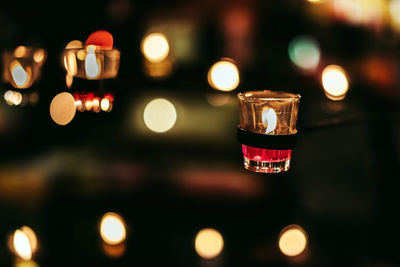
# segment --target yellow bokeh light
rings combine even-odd
[[[105,112],[109,111],[110,107],[110,103],[109,99],[105,98],[103,98],[100,103],[101,109],[103,111],[107,111]]]
[[[332,96],[332,99],[335,100],[339,99],[343,99],[348,90],[349,86],[348,79],[344,69],[339,66],[335,65],[330,65],[325,68],[322,73],[322,84],[327,96]]]
[[[16,230],[14,233],[13,238],[13,245],[15,253],[22,259],[25,260],[30,260],[32,257],[32,250],[30,242],[28,237],[24,232],[20,230]]]
[[[17,106],[21,104],[23,98],[21,93],[11,90],[7,90],[4,95],[4,98],[8,105],[15,105]]]
[[[27,236],[31,247],[32,253],[32,254],[36,252],[38,244],[36,235],[35,233],[30,227],[26,226],[22,226],[20,230]]]
[[[126,238],[126,232],[125,225],[124,221],[121,216],[115,213],[111,212],[104,214],[103,216],[100,223],[100,234],[104,242],[110,245],[115,245],[119,244],[125,240]]]
[[[305,231],[299,226],[295,225],[291,225],[284,228],[281,233],[279,239],[279,247],[282,253],[287,256],[292,257],[300,255],[305,249],[307,245],[307,237]]]
[[[216,230],[211,228],[206,228],[198,232],[195,239],[195,249],[199,256],[206,259],[211,259],[217,257],[221,252],[224,246],[224,243],[222,235]]]
[[[100,106],[100,100],[97,98],[96,98],[92,100],[93,108],[92,108],[94,112],[98,113],[98,111],[99,113],[101,109]]]
[[[170,49],[169,46],[167,39],[164,34],[158,33],[153,33],[148,35],[142,40],[141,49],[144,56],[148,61],[155,63],[160,62],[167,58]]]
[[[92,110],[93,106],[93,101],[89,99],[88,98],[85,102],[85,107],[86,111],[88,111]]]
[[[218,90],[225,91],[231,91],[237,88],[239,84],[240,80],[239,75],[239,71],[236,65],[231,62],[226,60],[222,60],[214,64],[210,69],[208,73],[208,81],[210,85],[214,88]]]
[[[77,54],[77,58],[82,61],[85,60],[86,56],[87,55],[86,50],[82,49],[78,51]]]
[[[400,0],[391,0],[389,4],[389,11],[392,23],[392,28],[393,26],[396,30],[400,30]]]
[[[66,125],[72,121],[75,115],[76,111],[75,100],[73,96],[69,93],[65,92],[62,92],[54,97],[50,105],[50,115],[54,122],[60,125]]]
[[[177,117],[176,109],[173,104],[169,101],[161,98],[157,98],[149,102],[146,106],[144,110],[143,118],[146,125],[150,130],[158,133],[162,133],[167,131],[171,129],[174,125],[176,121]]]
[[[67,49],[71,49],[82,48],[83,46],[81,41],[77,40],[72,40],[74,41],[71,41],[67,44],[65,48]]]
[[[31,69],[29,68],[26,70],[23,68],[19,61],[15,60],[11,62],[10,67],[11,76],[17,88],[26,88],[28,85],[30,81],[31,77]]]
[[[38,63],[42,62],[45,57],[46,54],[44,49],[39,49],[34,52],[33,58],[36,63]]]
[[[27,51],[27,48],[24,46],[18,46],[14,51],[14,56],[18,58],[24,57]]]

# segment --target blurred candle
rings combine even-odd
[[[249,170],[256,172],[273,173],[287,171],[290,167],[291,156],[294,136],[297,132],[296,127],[297,116],[300,99],[300,95],[283,92],[276,92],[266,90],[262,91],[251,91],[238,94],[240,109],[240,126],[238,130],[238,137],[240,142],[242,142],[242,149],[244,161],[244,167]]]

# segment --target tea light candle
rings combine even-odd
[[[240,109],[240,125],[238,131],[238,138],[242,145],[244,161],[244,165],[246,169],[257,172],[274,173],[285,171],[289,169],[295,133],[297,133],[296,126],[297,116],[300,99],[300,95],[283,92],[266,91],[252,91],[238,94]]]
[[[99,80],[113,78],[117,76],[119,68],[120,58],[120,51],[113,47],[113,37],[108,31],[96,31],[89,36],[85,43],[85,47],[78,45],[82,42],[76,41],[70,42],[64,50],[63,56],[64,58],[64,65],[67,71],[67,75],[93,80]]]

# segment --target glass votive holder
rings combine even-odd
[[[23,89],[31,87],[34,82],[40,77],[41,72],[41,68],[46,59],[47,54],[45,49],[22,46],[20,46],[13,50],[4,51],[2,55],[3,55],[3,80],[11,84],[15,88],[19,89]]]
[[[93,45],[89,45],[81,48],[65,48],[63,54],[64,66],[67,71],[67,75],[72,76],[78,77],[91,80],[99,80],[113,78],[117,76],[119,68],[120,58],[120,51],[115,48],[108,50],[102,50],[99,46]]]
[[[240,113],[240,124],[238,128],[238,139],[242,144],[242,148],[245,168],[251,171],[265,173],[277,173],[287,171],[290,167],[290,161],[297,131],[296,126],[297,117],[300,100],[301,95],[277,91],[263,90],[265,91],[251,91],[238,94]]]

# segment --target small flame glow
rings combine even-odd
[[[42,62],[45,57],[46,54],[44,49],[39,49],[34,52],[33,58],[36,63],[38,63]]]
[[[19,61],[15,60],[10,64],[10,70],[12,78],[17,88],[27,88],[25,87],[29,84],[31,76],[29,68],[27,72],[22,66]]]
[[[162,61],[168,56],[169,52],[169,45],[167,39],[164,34],[158,33],[153,33],[148,35],[143,39],[141,47],[142,48],[142,52],[145,58],[149,61],[155,63],[161,62]]]
[[[195,249],[199,256],[206,259],[211,259],[217,257],[221,252],[223,248],[224,244],[223,238],[221,234],[217,230],[210,228],[206,228],[198,232],[195,239]]]
[[[121,216],[115,213],[111,212],[109,212],[104,215],[101,220],[100,227],[100,234],[104,242],[110,245],[116,245],[122,243],[126,238],[126,232],[125,225],[124,221]]]
[[[109,111],[110,107],[110,102],[108,98],[104,98],[101,100],[100,107],[101,105],[101,110],[106,112]]]
[[[14,51],[14,56],[18,58],[24,57],[27,51],[27,48],[24,46],[18,46]]]
[[[26,260],[30,260],[32,257],[32,250],[30,242],[28,237],[24,232],[20,230],[16,230],[14,233],[13,238],[13,243],[14,249],[16,253],[21,259]]]
[[[339,66],[335,65],[331,65],[326,67],[323,71],[322,76],[322,82],[323,86],[328,98],[330,98],[333,100],[343,99],[348,90],[349,86],[348,80],[345,70]]]
[[[93,108],[92,107],[93,111],[97,113],[100,112],[101,108],[100,107],[100,100],[99,98],[95,98],[92,100]]]
[[[21,104],[23,98],[21,93],[15,91],[9,90],[5,92],[4,97],[4,98],[8,105],[13,106],[11,105],[15,105],[17,106]]]
[[[92,110],[93,106],[93,101],[91,99],[87,99],[85,102],[85,107],[86,111],[88,111]]]
[[[291,225],[282,230],[281,234],[279,238],[279,247],[282,253],[287,256],[292,257],[300,255],[305,249],[307,245],[307,237],[304,230],[299,226],[295,225]]]
[[[208,81],[210,85],[214,88],[218,90],[225,91],[231,91],[237,88],[239,84],[240,79],[239,78],[239,71],[236,65],[231,62],[226,60],[222,60],[214,64],[210,69],[208,73]]]
[[[101,66],[100,60],[98,60],[94,51],[90,50],[89,50],[86,56],[85,63],[85,69],[87,78],[91,79],[95,79],[99,77],[101,68],[100,66]]]
[[[266,125],[265,135],[266,134],[268,134],[274,131],[277,125],[277,116],[273,108],[267,108],[263,110],[262,115],[262,121],[264,125]]]

